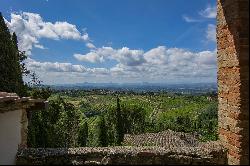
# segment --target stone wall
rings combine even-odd
[[[36,149],[32,148],[24,149],[19,149],[16,160],[16,164],[25,165],[29,165],[60,164],[60,165],[64,164],[83,165],[93,164],[130,165],[170,165],[177,164],[181,165],[186,164],[203,165],[207,164],[212,165],[222,165],[227,164],[226,152],[224,148],[217,142],[210,142],[198,147],[191,148],[193,147],[186,148],[178,147],[173,149],[161,147],[135,147],[131,146],[121,147],[98,147],[90,148],[92,147],[62,149],[50,148],[44,149],[40,148]]]
[[[15,156],[17,152],[19,144],[20,144],[22,139],[21,136],[21,125],[20,120],[21,122],[22,111],[20,110],[12,110],[14,111],[10,111],[2,113],[0,111],[0,165],[4,165],[15,164]]]
[[[228,164],[249,164],[249,0],[218,0],[217,9],[217,38],[218,60],[218,86],[219,108],[219,137],[221,141],[228,150]]]
[[[47,102],[44,102],[44,100],[38,99],[32,99],[25,97],[21,98],[14,93],[0,92],[0,148],[0,165],[3,164],[7,165],[14,164],[15,162],[15,158],[18,148],[28,147],[27,146],[27,124],[28,126],[27,110],[29,110],[44,109],[45,107]]]
[[[41,165],[48,164],[72,164],[76,165],[99,164],[112,164],[117,165],[124,164],[129,165],[160,164],[164,165],[171,164],[203,164],[227,164],[227,152],[219,142],[200,142],[191,135],[187,133],[176,132],[168,130],[160,133],[150,133],[132,136],[126,134],[125,143],[132,144],[129,146],[103,147],[68,148],[70,149],[56,148],[20,148],[17,155],[17,164],[25,165],[28,164],[37,164]],[[140,143],[145,141],[147,142],[150,137],[155,138],[148,147],[143,144],[132,143],[130,139],[135,140],[139,139]]]

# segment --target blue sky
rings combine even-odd
[[[216,12],[216,0],[210,0],[203,1],[199,0],[176,0],[77,0],[72,1],[66,0],[1,0],[0,10],[2,13],[11,32],[16,32],[19,40],[19,49],[25,51],[29,57],[27,61],[28,67],[39,75],[41,80],[46,84],[68,83],[91,82],[164,82],[169,83],[216,82],[216,42],[215,38]]]

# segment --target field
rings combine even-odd
[[[125,134],[131,134],[154,133],[164,131],[168,129],[175,131],[194,133],[199,136],[200,141],[217,140],[217,97],[211,94],[191,95],[186,95],[170,93],[120,93],[100,90],[98,91],[61,91],[54,93],[48,100],[56,100],[59,96],[67,102],[73,104],[76,110],[81,112],[82,119],[82,124],[87,122],[88,126],[88,140],[87,146],[98,146],[98,123],[100,120],[100,116],[104,116],[107,129],[108,139],[110,141],[109,145],[112,145],[114,137],[114,126],[112,122],[116,119],[114,112],[112,113],[117,107],[117,96],[120,100],[121,110],[124,114],[123,118],[124,122]]]

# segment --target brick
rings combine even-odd
[[[228,155],[228,165],[240,165],[240,160],[229,154]]]
[[[229,148],[229,150],[233,150],[236,154],[236,152],[240,154],[245,154],[246,149],[248,149],[248,146],[249,142],[247,138],[242,136],[246,134],[243,129],[237,134],[220,127],[219,130],[219,138],[222,139],[223,142],[226,143],[227,148]]]
[[[219,68],[218,75],[218,80],[224,81],[225,84],[227,84],[228,80],[234,79],[238,79],[236,80],[240,81],[240,68],[238,67],[222,67],[224,68]]]
[[[230,149],[229,150],[228,152],[229,154],[230,155],[238,160],[240,160],[241,156],[241,155],[237,153]]]

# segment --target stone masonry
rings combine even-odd
[[[21,98],[15,93],[0,92],[0,132],[1,130],[0,137],[0,165],[5,164],[9,165],[15,163],[15,158],[18,148],[23,148],[27,147],[28,117],[28,111],[32,111],[39,110],[46,108],[47,103],[43,100],[39,99],[32,99],[28,97],[23,97]]]
[[[45,148],[47,149],[39,148],[28,148],[20,149],[17,154],[16,161],[17,165],[80,165],[225,165],[227,162],[226,154],[224,148],[217,142],[208,142],[202,146],[196,147],[174,147],[172,148],[148,146],[141,147],[127,146],[105,147],[93,147],[71,148]]]
[[[249,165],[249,0],[218,0],[217,5],[217,40],[218,58],[218,87],[219,109],[219,138],[220,140],[228,150],[228,164],[245,165]]]
[[[32,99],[29,97],[23,97],[21,98],[15,93],[0,92],[0,113],[4,113],[10,111],[18,110],[22,111],[21,124],[21,142],[19,146],[22,147],[27,147],[27,143],[28,121],[27,111],[32,110],[32,111],[46,108],[46,107],[48,103],[41,99]]]
[[[92,147],[70,148],[20,148],[17,154],[16,160],[16,164],[25,165],[33,164],[34,165],[60,164],[65,165],[87,165],[91,164],[114,165],[156,165],[171,165],[175,164],[201,165],[223,165],[227,164],[227,152],[220,142],[216,141],[204,142],[200,142],[195,138],[193,134],[189,133],[176,132],[169,130],[157,133],[148,133],[137,135],[132,135],[126,134],[123,144],[126,146],[102,147]]]

